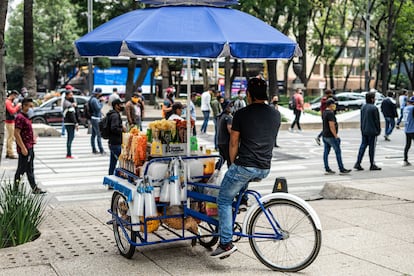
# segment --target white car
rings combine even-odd
[[[334,97],[336,97],[337,101],[337,109],[338,111],[347,110],[351,110],[360,109],[361,107],[365,102],[365,96],[359,93],[349,92],[343,92],[341,93],[335,94]],[[317,111],[321,110],[320,109],[320,103],[321,97],[318,97],[311,102],[311,109]]]

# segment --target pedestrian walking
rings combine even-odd
[[[108,97],[108,105],[109,105],[111,109],[112,107],[112,102],[117,99],[120,99],[119,93],[117,88],[115,86],[112,90],[112,94]]]
[[[323,114],[326,109],[326,103],[328,99],[333,98],[335,101],[335,105],[338,101],[337,98],[334,96],[332,90],[328,89],[326,89],[325,92],[325,96],[321,98],[320,105],[320,111],[322,120],[323,122]],[[315,139],[316,143],[319,145],[321,145],[321,138],[323,134],[323,128],[322,130]],[[334,114],[336,114],[336,110],[335,109]]]
[[[357,160],[353,168],[359,171],[364,170],[361,164],[366,148],[369,147],[370,170],[381,170],[381,168],[376,165],[374,160],[375,152],[376,141],[381,132],[381,129],[379,116],[379,112],[375,104],[375,92],[370,92],[366,94],[366,104],[362,105],[360,116],[360,130],[361,128],[362,139],[358,154]]]
[[[32,189],[32,193],[37,194],[42,194],[46,192],[42,190],[37,186],[35,181],[34,172],[34,146],[36,143],[36,138],[33,131],[32,127],[32,123],[28,115],[33,108],[33,100],[30,98],[26,98],[22,100],[21,111],[15,118],[15,125],[14,134],[16,141],[18,156],[18,166],[14,177],[14,181],[15,185],[21,181],[21,177],[26,173],[27,178]]]
[[[125,108],[128,124],[128,128],[130,129],[134,127],[139,127],[137,128],[141,130],[141,115],[142,107],[141,103],[142,101],[138,93],[136,91],[132,96],[130,100],[126,103]]]
[[[278,101],[279,99],[277,95],[275,95],[274,97],[273,95],[272,101],[270,104],[270,106],[274,108],[276,112],[276,135],[275,140],[274,147],[279,148],[279,146],[277,142],[277,138],[281,123],[281,115],[278,109]]]
[[[79,119],[78,114],[77,105],[73,97],[73,92],[69,90],[68,89],[65,93],[65,99],[63,102],[63,110],[64,124],[66,129],[67,135],[67,141],[66,145],[67,151],[66,158],[68,159],[72,159],[75,157],[73,157],[71,149],[75,134],[75,130],[77,131],[79,127],[79,123],[78,125]]]
[[[91,114],[91,118],[90,120],[92,127],[91,141],[92,153],[94,154],[98,154],[98,152],[96,148],[96,143],[97,141],[99,152],[99,154],[105,154],[105,152],[102,145],[101,136],[99,128],[99,123],[102,119],[102,115],[101,111],[103,107],[104,98],[102,96],[102,89],[100,88],[95,88],[95,89],[88,103],[90,110]]]
[[[126,132],[126,128],[127,127],[123,126],[121,117],[120,113],[124,111],[125,107],[123,101],[120,99],[115,99],[112,103],[112,110],[109,111],[107,115],[108,116],[109,132],[110,133],[108,142],[110,151],[111,152],[110,157],[110,161],[108,174],[113,175],[115,170],[118,159],[121,152],[122,136],[122,132]]]
[[[221,96],[219,91],[216,91],[215,93],[215,97],[213,97],[210,103],[211,108],[213,116],[213,120],[215,132],[214,137],[214,146],[216,150],[218,150],[217,141],[217,116],[221,115],[222,109],[220,102],[219,102],[222,97]]]
[[[211,107],[210,104],[211,100],[211,96],[213,92],[213,88],[209,88],[208,91],[203,92],[201,96],[201,110],[203,114],[203,122],[200,131],[203,134],[205,134],[207,130],[210,115],[210,111]]]
[[[324,149],[323,160],[324,162],[325,174],[335,174],[335,171],[330,169],[328,159],[331,148],[335,151],[336,158],[339,169],[340,174],[346,174],[352,171],[345,168],[343,164],[340,145],[341,141],[338,132],[338,125],[335,114],[336,106],[335,100],[331,98],[326,101],[326,108],[323,114],[323,134],[322,134],[324,145]]]
[[[64,109],[63,105],[66,95],[66,91],[72,91],[72,93],[74,88],[73,86],[68,84],[68,85],[65,86],[65,90],[62,92],[61,93],[61,103],[62,117],[64,117],[63,114]],[[65,127],[64,120],[62,120],[61,129],[61,136],[65,136],[65,132],[66,128]]]
[[[395,120],[398,116],[396,104],[393,98],[393,92],[388,92],[386,98],[382,101],[381,106],[381,110],[383,114],[385,121],[385,133],[384,137],[385,141],[390,141],[389,137],[391,134],[395,126]]]
[[[403,166],[411,166],[411,164],[408,160],[408,152],[411,146],[412,140],[414,140],[414,96],[413,96],[408,99],[407,104],[404,109],[404,115],[403,113],[405,125],[406,142],[404,150],[404,157]]]
[[[20,110],[21,108],[21,103],[17,102],[19,94],[16,90],[12,90],[8,95],[5,101],[6,113],[5,123],[7,136],[6,141],[6,158],[15,159],[19,158],[14,154],[13,148],[13,144],[15,140],[14,130],[15,128],[15,120],[16,116]]]
[[[238,93],[238,98],[234,101],[233,106],[233,114],[239,110],[245,107],[246,107],[245,94],[243,90],[239,90]]]
[[[234,199],[243,189],[248,187],[249,182],[255,179],[264,179],[269,173],[271,164],[273,145],[276,135],[276,118],[275,109],[266,104],[268,98],[267,93],[267,85],[265,81],[257,78],[253,78],[248,81],[247,90],[247,98],[249,105],[234,114],[230,136],[229,153],[231,164],[223,179],[217,200],[219,219],[219,227],[218,231],[220,238],[220,243],[216,250],[210,254],[215,258],[220,258],[228,256],[237,250],[236,246],[232,242],[233,229],[232,212],[232,204]]]
[[[403,118],[403,111],[407,103],[408,98],[407,93],[408,93],[407,90],[404,89],[399,97],[400,115],[396,123],[396,128],[398,129],[400,128],[400,124]]]
[[[303,111],[304,100],[302,94],[302,89],[298,88],[297,88],[294,95],[293,94],[293,99],[295,102],[293,112],[295,116],[295,118],[290,127],[288,130],[291,132],[293,132],[295,124],[296,126],[297,124],[298,131],[301,132],[302,130],[300,124],[300,118]]]
[[[222,113],[218,115],[217,132],[217,138],[219,153],[223,158],[226,162],[228,167],[230,167],[231,163],[230,159],[229,150],[230,136],[233,118],[232,113],[232,107],[233,105],[229,100],[224,107]]]

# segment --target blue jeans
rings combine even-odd
[[[395,119],[390,117],[384,117],[385,119],[385,135],[388,136],[391,134],[395,126]]]
[[[203,116],[204,120],[200,131],[202,132],[200,133],[205,133],[207,129],[208,125],[210,111],[201,111],[203,112]]]
[[[403,112],[404,108],[400,108],[400,117],[398,119],[396,124],[398,125],[396,126],[399,126],[403,118]]]
[[[269,173],[270,169],[260,169],[252,167],[245,167],[232,164],[226,173],[222,181],[219,193],[217,200],[219,217],[219,226],[220,244],[224,245],[229,243],[232,241],[233,231],[233,221],[234,219],[232,209],[232,205],[234,198],[238,195],[240,191],[247,188],[250,181],[258,178],[261,179],[265,178]]]
[[[340,171],[344,170],[344,166],[342,160],[340,144],[340,139],[338,138],[339,139],[332,137],[323,137],[324,147],[324,153],[323,157],[324,165],[326,171],[331,169],[330,168],[328,162],[328,158],[331,148],[333,148],[335,152],[336,158],[338,165]]]
[[[98,119],[92,119],[90,120],[92,127],[91,144],[93,153],[95,153],[97,152],[95,144],[95,138],[96,138],[98,145],[98,146],[100,153],[103,153],[104,151],[102,144],[100,132],[99,128],[99,124],[100,120]]]
[[[362,135],[362,141],[359,150],[356,165],[360,165],[362,161],[366,148],[369,147],[369,157],[371,166],[374,165],[375,165],[374,158],[375,152],[376,140],[377,136],[372,136]]]
[[[119,155],[121,154],[121,145],[109,145],[110,153],[111,151],[110,158],[110,162],[108,174],[111,175],[113,175],[115,170]]]
[[[61,135],[64,136],[65,134],[65,128],[64,121],[62,121],[61,130]]]
[[[67,156],[72,156],[71,152],[71,148],[74,137],[75,131],[75,125],[65,125],[65,126],[67,133],[67,141],[66,145],[67,149]]]

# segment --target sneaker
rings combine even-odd
[[[319,137],[317,137],[316,136],[315,141],[319,146],[321,145],[321,141]]]
[[[103,151],[98,154],[100,154],[104,156],[107,154],[105,151]]]
[[[387,135],[384,136],[385,141],[391,141]]]
[[[74,156],[66,156],[66,159],[74,159]]]
[[[31,192],[34,194],[44,194],[47,192],[43,190],[41,190],[41,189],[37,187],[38,188],[36,188]]]
[[[360,164],[355,164],[354,169],[358,171],[360,171],[364,170],[363,166],[362,168]]]
[[[411,163],[407,161],[403,161],[403,167],[410,166],[411,166]]]
[[[289,133],[290,132],[293,132],[293,129],[292,128],[288,128]]]
[[[14,155],[6,155],[6,158],[11,159],[18,159],[18,157]]]
[[[400,126],[398,125],[396,125],[396,129],[400,129]]]
[[[351,172],[351,170],[347,169],[342,169],[341,171],[340,169],[340,174],[347,174]]]
[[[222,258],[226,257],[230,255],[234,252],[237,251],[237,247],[230,242],[226,245],[219,245],[216,250],[211,253],[210,256],[213,258]]]
[[[329,169],[325,171],[325,175],[331,175],[336,173],[336,172],[330,169]]]
[[[381,168],[375,165],[371,165],[370,168],[371,171],[381,170]]]

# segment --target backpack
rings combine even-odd
[[[89,120],[90,120],[92,116],[91,111],[91,104],[90,106],[91,99],[89,99],[87,103],[84,106],[84,117]]]
[[[101,138],[105,139],[109,139],[110,135],[110,131],[111,127],[110,126],[110,119],[111,115],[113,112],[109,111],[106,116],[99,122],[99,129],[101,137]]]
[[[290,110],[296,110],[296,97],[295,99],[294,95],[292,95],[289,101],[289,102],[288,106]]]

